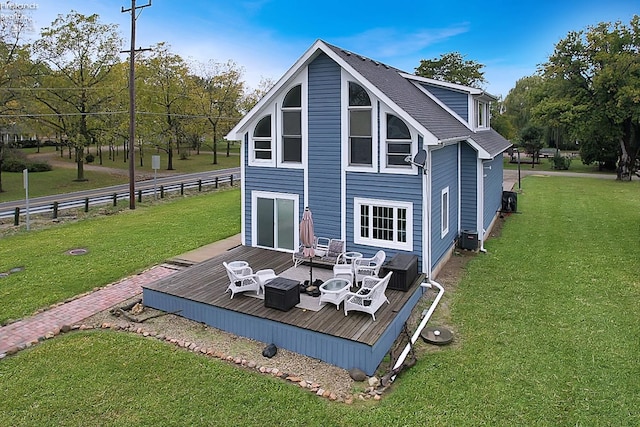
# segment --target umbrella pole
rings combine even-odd
[[[312,263],[313,257],[310,257],[310,275],[309,286],[313,286],[312,271]]]

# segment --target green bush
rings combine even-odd
[[[27,166],[29,172],[42,172],[51,171],[53,167],[49,164],[40,162],[34,163],[29,162]]]
[[[51,171],[52,167],[46,162],[33,162],[29,161],[25,154],[19,150],[9,149],[4,152],[5,157],[2,163],[2,171],[7,172],[22,172],[25,168],[30,172],[36,172]]]
[[[556,152],[554,156],[551,160],[552,164],[552,168],[558,170],[568,170],[571,163],[571,158],[563,156],[558,152]]]
[[[93,163],[95,159],[95,157],[92,153],[90,153],[85,156],[86,163]]]

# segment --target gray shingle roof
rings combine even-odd
[[[479,131],[472,134],[470,138],[474,141],[486,151],[487,151],[492,158],[500,154],[513,145],[492,128],[487,130]]]
[[[432,133],[437,139],[442,140],[466,137],[470,135],[473,140],[494,157],[512,145],[495,131],[491,130],[474,133],[442,107],[419,89],[410,81],[400,74],[406,72],[345,50],[327,43],[323,42],[330,49],[365,78],[368,82],[376,87],[409,115]]]

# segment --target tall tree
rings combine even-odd
[[[242,71],[234,62],[218,63],[211,61],[197,64],[195,81],[201,95],[192,100],[197,114],[204,116],[211,129],[212,137],[213,164],[217,164],[217,147],[218,139],[232,128],[240,118],[240,113],[238,108],[244,92],[244,84],[241,80]],[[229,155],[229,142],[227,142],[227,158]]]
[[[100,127],[100,121],[93,116],[104,113],[104,107],[115,93],[109,78],[112,69],[120,62],[119,57],[122,41],[115,24],[102,24],[96,14],[88,16],[73,11],[65,16],[60,15],[49,27],[43,29],[40,37],[32,46],[37,59],[43,63],[45,72],[38,77],[39,90],[35,94],[36,99],[48,108],[54,116],[48,119],[43,119],[51,128],[65,135],[74,149],[77,166],[77,180],[84,180],[84,149],[93,139]]]
[[[1,176],[2,165],[5,157],[5,145],[8,141],[9,130],[14,130],[25,122],[18,117],[21,110],[21,99],[24,94],[20,89],[24,82],[30,68],[29,52],[23,42],[23,38],[29,27],[28,17],[17,11],[9,17],[4,15],[0,21],[0,192],[3,192]]]
[[[491,104],[491,127],[505,138],[511,140],[515,138],[517,134],[516,129],[512,122],[510,116],[505,112],[504,101],[501,99]]]
[[[477,88],[481,88],[486,82],[482,69],[484,65],[472,60],[466,60],[464,56],[458,52],[450,52],[452,53],[442,54],[439,58],[435,58],[427,60],[423,59],[415,70],[415,74],[419,76]]]
[[[191,81],[187,63],[178,55],[171,52],[165,43],[159,43],[153,47],[150,55],[142,59],[137,74],[141,80],[139,90],[140,108],[146,109],[141,114],[142,120],[147,122],[147,126],[153,126],[160,140],[155,141],[156,147],[166,152],[168,157],[167,170],[173,170],[173,157],[175,149],[180,149],[180,143],[183,139],[183,129],[185,125],[185,115],[188,110]]]
[[[589,144],[582,143],[581,147],[588,147],[590,152],[605,151],[615,144],[617,161],[617,179],[629,181],[637,166],[636,162],[640,151],[640,17],[635,15],[628,26],[620,22],[599,24],[582,31],[571,32],[556,45],[554,52],[542,69],[548,86],[547,96],[537,110],[537,115],[551,117],[566,125],[573,138]]]
[[[542,77],[538,75],[532,75],[520,79],[516,82],[515,87],[511,89],[505,99],[504,104],[505,113],[509,118],[518,133],[530,124],[532,114],[532,110],[540,100],[541,87],[543,83]]]

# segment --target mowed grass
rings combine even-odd
[[[80,191],[128,183],[128,177],[105,172],[85,171],[85,175],[86,181],[76,181],[77,173],[75,169],[56,168],[51,171],[33,173],[29,173],[29,198]],[[2,187],[4,192],[0,193],[0,202],[25,199],[24,179],[22,173],[18,173],[2,172]]]
[[[534,171],[543,172],[552,171],[561,173],[564,172],[587,173],[592,174],[615,175],[615,171],[606,170],[600,171],[597,164],[586,165],[582,163],[581,159],[578,157],[572,159],[568,170],[557,170],[553,168],[553,158],[540,158],[539,162],[532,167],[531,163],[523,163],[526,161],[531,161],[531,157],[525,157],[521,155],[521,161],[520,168],[524,171]],[[503,163],[504,169],[513,170],[518,170],[518,163],[511,163],[509,157],[505,157]]]
[[[103,156],[103,162],[101,166],[97,158],[89,167],[99,166],[104,170],[91,170],[85,165],[84,176],[86,181],[76,181],[77,173],[74,160],[70,159],[66,155],[61,157],[57,153],[53,159],[68,163],[68,168],[58,166],[54,166],[52,171],[33,173],[29,173],[29,198],[73,192],[128,183],[128,172],[129,164],[122,159],[122,153],[111,161],[105,152]],[[191,155],[184,159],[174,153],[173,170],[167,171],[167,155],[161,152],[161,168],[157,170],[158,176],[169,173],[174,174],[185,174],[239,167],[239,144],[231,147],[230,156],[226,158],[226,151],[219,151],[217,158],[218,163],[213,165],[213,154],[209,152],[203,152],[196,154],[194,150]],[[4,192],[0,193],[0,202],[24,199],[25,193],[22,173],[2,172],[1,179]],[[151,166],[151,156],[156,153],[146,153],[141,167],[137,158],[135,168],[136,173],[145,173],[149,178],[153,177],[155,172]],[[55,149],[51,147],[42,147],[40,153],[55,153]],[[24,149],[27,154],[36,154],[35,149]],[[109,169],[117,169],[125,172],[118,174]]]
[[[486,242],[487,254],[478,254],[467,266],[464,276],[454,293],[444,293],[451,315],[440,319],[456,331],[454,344],[423,355],[414,367],[402,373],[380,403],[360,402],[350,405],[328,402],[285,382],[230,366],[226,363],[182,351],[155,340],[114,332],[70,333],[0,361],[0,425],[271,425],[348,426],[430,425],[629,426],[640,425],[640,266],[640,233],[640,184],[581,178],[526,177],[518,202],[519,212],[508,217],[500,237]]]
[[[446,402],[429,408],[432,418],[453,425],[640,425],[640,302],[640,233],[640,187],[638,182],[626,183],[592,179],[531,177],[526,179],[524,190],[518,201],[519,212],[509,218],[500,238],[486,243],[488,253],[472,260],[465,276],[451,302],[451,321],[458,330],[459,350],[439,353],[420,363],[425,371],[425,388]]]
[[[240,229],[240,192],[236,189],[185,198],[152,205],[139,205],[134,211],[126,210],[116,215],[89,219],[80,222],[42,230],[26,232],[0,239],[0,272],[23,266],[25,271],[0,279],[0,323],[29,315],[38,309],[90,290],[97,286],[103,286],[140,271],[173,256],[238,233]],[[89,253],[81,256],[70,256],[65,252],[76,248],[85,248]]]

